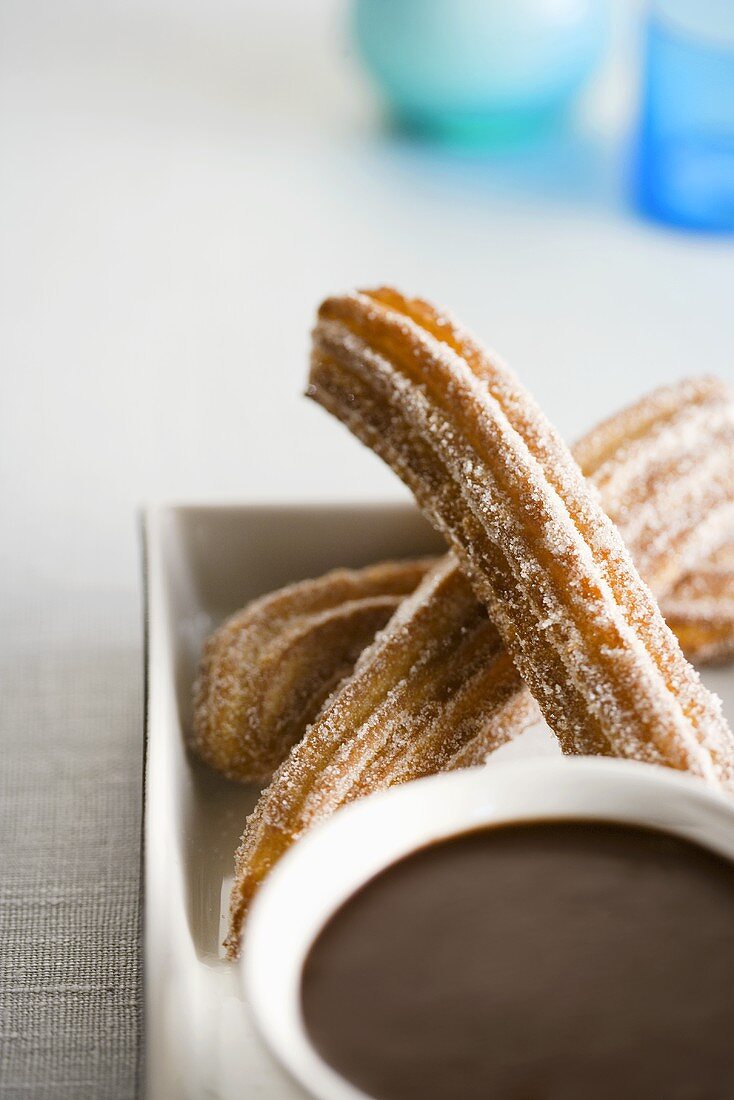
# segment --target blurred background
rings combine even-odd
[[[634,187],[649,9],[631,0],[365,0],[357,5],[341,0],[3,0],[0,40],[0,203],[3,394],[0,409],[4,529],[1,576],[10,598],[27,587],[133,588],[137,582],[135,508],[156,498],[317,498],[400,495],[396,478],[302,396],[309,328],[318,299],[332,290],[387,281],[447,305],[515,367],[569,439],[645,389],[688,372],[707,371],[733,376],[734,249],[726,234],[692,232],[644,213]],[[709,23],[725,25],[733,5],[712,3]],[[720,104],[734,114],[734,77]]]

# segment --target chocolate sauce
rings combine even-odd
[[[581,821],[533,823],[488,829],[454,838],[412,854],[376,877],[345,903],[319,935],[305,963],[302,988],[303,1016],[312,1041],[327,1062],[371,1096],[384,1100],[730,1100],[734,1095],[734,865],[701,847],[653,830]]]

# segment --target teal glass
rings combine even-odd
[[[642,106],[636,164],[636,198],[642,211],[656,220],[690,229],[714,232],[734,232],[734,0],[692,0],[688,3],[659,0],[651,9],[647,21]]]
[[[393,118],[404,128],[432,137],[468,142],[519,137],[538,131],[559,118],[595,68],[607,43],[609,0],[353,0],[353,29],[358,52],[380,90]]]

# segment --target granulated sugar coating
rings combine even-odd
[[[658,391],[594,429],[576,445],[573,452],[583,472],[592,478],[606,513],[617,524],[641,574],[658,598],[666,594],[687,569],[699,570],[724,543],[734,539],[734,401],[728,388],[717,379],[705,378],[684,381]]]
[[[425,513],[448,538],[548,722],[568,751],[607,753],[686,769],[716,784],[730,786],[734,777],[734,742],[717,701],[701,685],[631,561],[618,530],[604,512],[559,436],[513,375],[447,318],[426,304],[384,289],[327,300],[321,307],[314,337],[310,392],[389,462],[411,487]]]
[[[432,563],[431,558],[411,561],[382,563],[359,570],[337,569],[320,578],[297,583],[263,597],[229,619],[207,641],[194,694],[193,748],[208,764],[229,777],[244,782],[266,781],[312,720],[331,691],[351,671],[358,656],[390,618],[404,596],[413,591]]]
[[[703,564],[682,579],[663,602],[663,608],[666,618],[675,631],[686,653],[697,662],[714,662],[723,660],[734,654],[734,545],[726,544]]]
[[[619,528],[641,574],[660,601],[665,616],[689,656],[698,663],[725,658],[734,643],[734,546],[719,542],[734,535],[731,497],[734,493],[734,403],[727,389],[713,379],[701,379],[660,390],[605,422],[579,442],[572,453],[583,461],[583,471],[599,490],[602,506]],[[337,569],[318,579],[298,582],[258,600],[230,618],[207,641],[196,686],[192,748],[215,769],[242,782],[260,782],[269,778],[337,684],[351,672],[359,655],[429,568],[430,559],[387,563],[358,570]],[[691,570],[671,588],[688,563]]]

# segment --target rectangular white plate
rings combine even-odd
[[[237,968],[221,958],[222,887],[232,873],[233,853],[258,791],[228,782],[197,762],[186,752],[185,739],[191,716],[191,691],[203,638],[221,620],[254,597],[295,580],[319,574],[338,565],[358,566],[386,558],[441,551],[441,543],[414,509],[406,506],[299,506],[165,507],[146,514],[148,679],[146,784],[145,793],[145,900],[146,1076],[150,1100],[251,1097],[286,1099],[304,1096],[263,1049],[241,998]]]
[[[149,511],[145,517],[147,613],[147,744],[144,835],[146,1030],[146,1081],[149,1100],[303,1099],[304,1093],[279,1069],[259,1040],[241,995],[237,968],[221,958],[222,921],[234,850],[258,791],[230,783],[194,760],[186,751],[185,740],[191,717],[191,691],[203,638],[221,620],[254,597],[295,580],[318,575],[338,565],[361,566],[381,559],[440,551],[444,547],[415,509],[407,505],[295,505],[223,507],[173,506]],[[496,757],[557,751],[546,731],[535,729],[499,751]],[[724,697],[727,712],[734,715],[734,677],[724,670],[707,675],[707,682]]]

